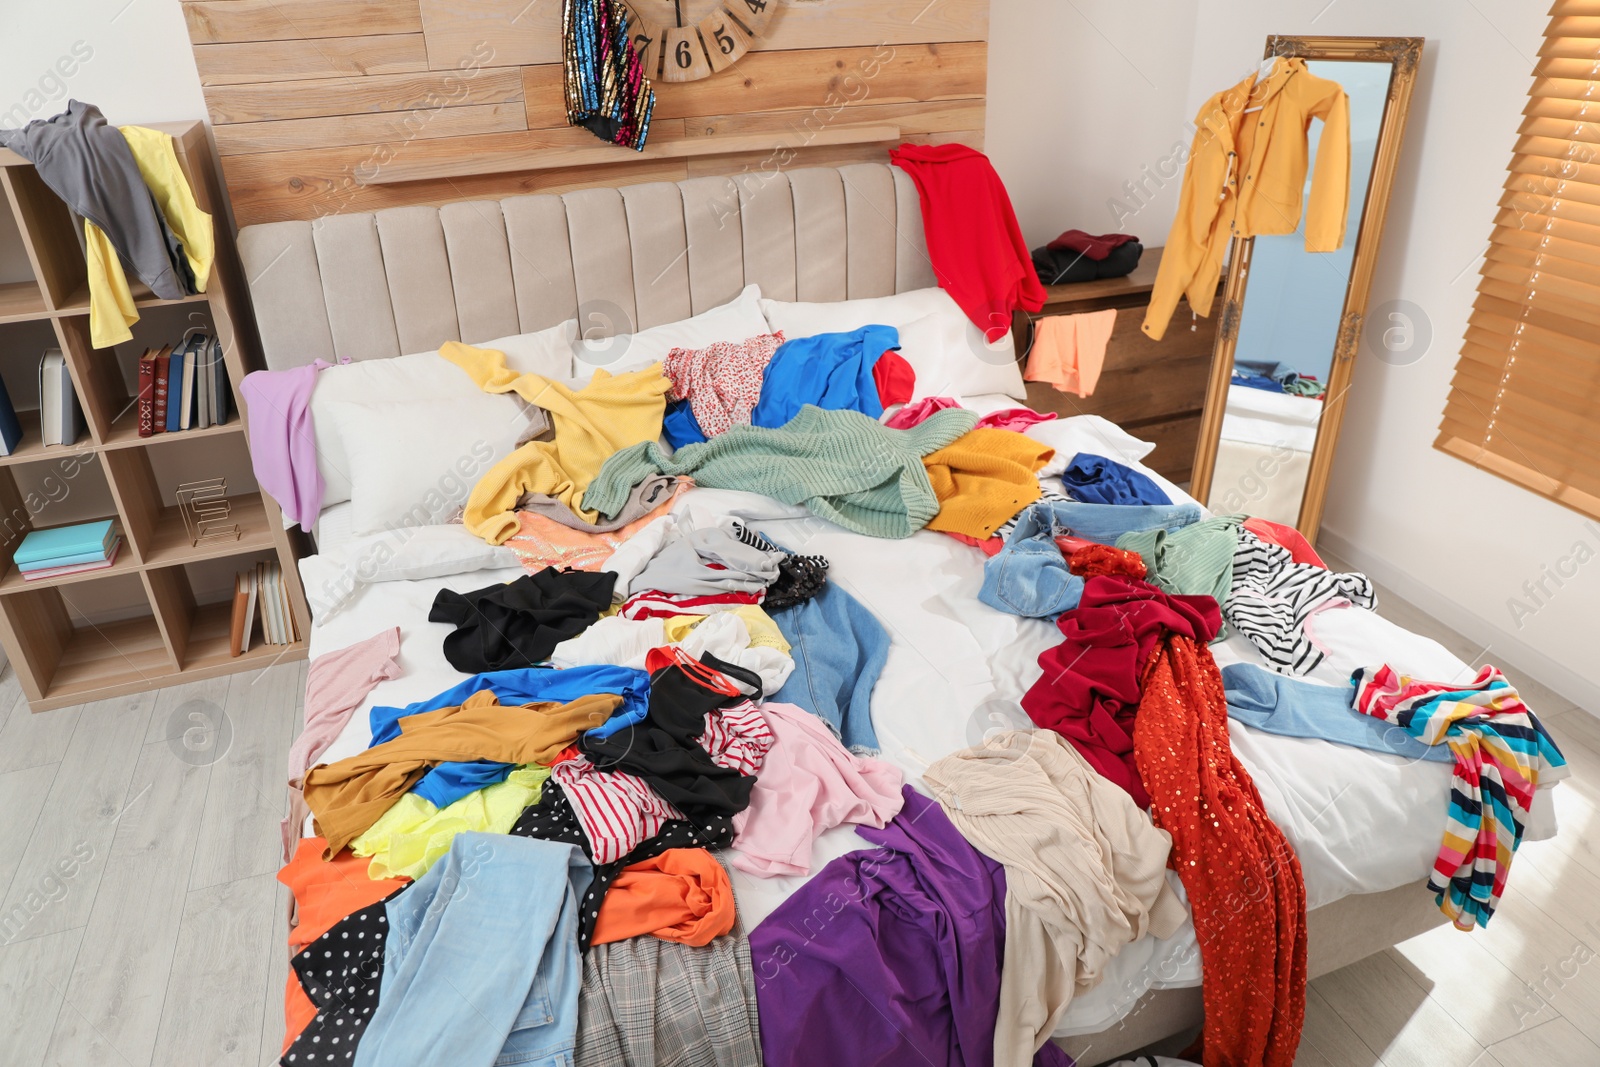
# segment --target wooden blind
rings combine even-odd
[[[1470,318],[1435,447],[1586,514],[1600,519],[1600,0],[1558,0],[1553,7],[1490,240]]]

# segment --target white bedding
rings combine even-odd
[[[1307,453],[1314,448],[1317,429],[1323,409],[1322,400],[1230,384],[1220,440],[1271,446],[1276,445]]]
[[[1003,614],[977,601],[983,559],[975,549],[930,531],[895,541],[860,536],[763,497],[696,488],[681,498],[674,510],[743,508],[755,526],[793,550],[822,554],[830,560],[830,579],[856,597],[883,622],[893,642],[873,699],[873,716],[885,758],[900,766],[915,787],[931,762],[981,740],[986,730],[1031,727],[1017,701],[1040,675],[1036,657],[1061,639],[1053,624]],[[1414,762],[1323,742],[1274,736],[1229,723],[1233,747],[1259,787],[1268,809],[1301,858],[1310,909],[1353,893],[1381,891],[1425,879],[1439,844],[1451,776],[1448,763]],[[451,627],[425,621],[435,595],[441,589],[469,590],[519,577],[518,568],[501,568],[420,580],[382,582],[357,588],[340,612],[315,620],[310,638],[312,659],[399,624],[403,675],[378,686],[322,759],[329,762],[354,754],[368,744],[367,710],[373,705],[400,705],[432,696],[463,678],[443,658],[442,641]],[[1384,660],[1409,673],[1435,679],[1471,676],[1470,668],[1437,643],[1402,630],[1369,611],[1343,607],[1318,614],[1316,635],[1331,651],[1312,679],[1342,685],[1353,667]],[[1199,984],[1200,964],[1193,928],[1187,924],[1171,940],[1144,939],[1121,952],[1098,987],[1075,998],[1056,1035],[1096,1033],[1122,1017],[1148,988]],[[1131,464],[1136,450],[1116,428],[1066,420],[1033,428],[1029,434],[1051,443],[1072,443]],[[760,879],[735,871],[735,894],[745,927],[753,928],[806,878]],[[838,828],[818,839],[812,871],[845,852],[868,847],[850,828]],[[1218,663],[1262,662],[1246,641],[1234,636],[1212,647]],[[1553,804],[1540,791],[1527,839],[1554,835]],[[1178,501],[1187,495],[1143,466]],[[996,399],[971,403],[981,411],[1014,402]],[[325,535],[340,528],[336,515],[320,524]]]

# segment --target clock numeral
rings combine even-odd
[[[725,25],[719,25],[712,32],[718,47],[723,55],[731,55],[737,47],[737,42],[728,33]]]
[[[761,14],[767,6],[768,0],[743,0],[746,5],[753,14]]]
[[[684,69],[688,68],[694,63],[690,44],[687,39],[680,39],[674,50],[674,57],[678,67]]]
[[[652,38],[640,32],[634,39],[635,51],[642,57],[653,42]]]

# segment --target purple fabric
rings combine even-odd
[[[320,512],[325,487],[317,465],[316,435],[309,405],[318,373],[331,365],[319,359],[309,365],[282,371],[257,371],[244,376],[239,389],[247,407],[253,470],[258,484],[276,500],[287,518],[309,532]]]
[[[843,1067],[904,1064],[919,1067],[991,1067],[1005,931],[1005,880],[1003,867],[977,852],[956,830],[937,804],[906,786],[903,811],[883,829],[856,827],[862,837],[880,847],[834,859],[749,934],[766,1067]]]

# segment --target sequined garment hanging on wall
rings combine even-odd
[[[565,98],[568,124],[587,128],[603,141],[643,150],[656,97],[628,33],[628,9],[617,0],[565,0],[563,16]]]

